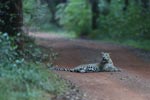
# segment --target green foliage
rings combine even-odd
[[[150,25],[149,23],[150,21],[148,16],[150,16],[150,14],[147,14],[143,15],[142,16],[140,7],[133,4],[131,4],[127,12],[117,11],[119,10],[112,10],[110,14],[107,16],[101,16],[100,21],[102,25],[101,25],[100,29],[102,30],[101,33],[103,34],[107,34],[112,38],[139,38],[137,37],[141,38],[146,36],[146,38],[150,38],[148,36],[148,32],[150,32]],[[113,7],[111,8],[113,9]]]
[[[128,45],[133,47],[142,49],[146,51],[150,51],[150,40],[133,40],[129,39],[131,40],[127,40],[124,42],[120,41],[122,42],[122,44]]]
[[[0,66],[0,88],[1,86],[0,95],[0,99],[3,100],[23,100],[27,99],[28,100],[37,100],[35,99],[41,100],[43,96],[44,94],[49,93],[49,94],[60,93],[64,91],[65,86],[65,82],[59,80],[58,76],[57,76],[50,72],[40,66],[36,64],[31,64],[33,63],[28,64],[24,62],[18,60],[18,62],[16,62],[13,64],[9,64],[4,66]],[[8,98],[6,99],[1,99],[3,98]],[[48,97],[47,99],[44,100],[48,100]],[[40,97],[41,99],[39,99]]]
[[[48,5],[47,4],[43,4],[39,1],[41,0],[23,0],[23,4],[24,18],[24,24],[26,27],[31,29],[32,30],[36,30],[47,29],[51,26],[50,25],[51,14],[48,8]]]
[[[58,5],[58,10],[56,15],[57,19],[61,20],[60,21],[60,24],[64,26],[67,29],[75,32],[79,35],[82,34],[86,34],[90,33],[91,29],[91,12],[90,8],[91,8],[88,2],[88,0],[71,0],[65,5],[66,4],[62,4]]]
[[[0,66],[2,63],[6,63],[13,62],[14,61],[17,55],[17,53],[15,51],[16,47],[17,48],[13,43],[13,41],[12,43],[13,39],[9,37],[7,33],[2,34],[1,32],[0,34],[0,47],[1,45],[0,54]]]
[[[54,51],[50,48],[47,50],[46,48],[36,45],[35,46],[34,40],[35,39],[28,36],[24,36],[26,35],[22,36],[15,37],[15,41],[18,41],[22,43],[21,45],[23,45],[19,48],[18,46],[17,51],[17,52],[19,56],[20,57],[21,57],[28,61],[32,61],[37,63],[41,62],[39,63],[44,62],[49,62],[50,65],[52,61],[56,58],[57,54],[58,53],[54,53]]]
[[[8,36],[8,34],[6,33],[2,34],[1,32],[0,37],[0,47],[1,45],[0,54],[0,89],[0,100],[44,100],[48,100],[51,98],[52,94],[58,94],[64,91],[65,88],[66,90],[66,85],[64,81],[60,80],[59,77],[42,66],[44,66],[43,64],[39,63],[33,63],[38,59],[33,59],[33,57],[37,58],[36,54],[32,54],[36,56],[32,56],[32,58],[28,58],[28,62],[27,63],[27,58],[23,58],[24,56],[20,55],[21,54],[15,51],[18,50],[18,47],[14,44],[16,39]],[[27,56],[29,56],[30,52]]]
[[[146,49],[150,49],[149,45],[150,33],[150,21],[149,16],[150,18],[150,12],[148,11],[144,13],[142,13],[143,10],[141,6],[136,4],[134,1],[130,1],[130,5],[128,7],[127,11],[123,11],[122,9],[123,5],[123,1],[119,0],[121,1],[113,0],[110,6],[111,12],[107,15],[100,15],[99,22],[99,30],[94,31],[91,35],[90,33],[90,37],[99,39],[103,39],[111,40],[109,39],[125,44],[132,45],[132,46],[141,48]],[[141,42],[143,43],[140,43]]]

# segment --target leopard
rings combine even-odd
[[[114,64],[111,58],[110,59],[110,54],[106,52],[101,52],[101,58],[100,62],[96,63],[86,64],[79,65],[73,68],[69,68],[54,66],[49,69],[51,70],[62,71],[75,72],[82,73],[97,72],[119,72],[121,71],[120,68],[119,68],[115,66],[114,65]]]

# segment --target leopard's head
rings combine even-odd
[[[102,52],[101,55],[102,55],[102,59],[101,63],[106,64],[104,63],[109,63],[109,62],[111,58],[110,59],[110,54],[105,52]]]

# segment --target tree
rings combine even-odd
[[[141,4],[143,9],[142,9],[144,13],[147,12],[150,6],[150,1],[148,0],[141,0]]]
[[[99,17],[99,13],[100,15],[99,10],[98,3],[99,5],[99,0],[90,0],[92,13],[92,29],[94,30],[98,28],[98,21],[97,21]]]
[[[111,0],[105,0],[105,6],[106,6],[103,12],[104,15],[108,15],[110,11]]]
[[[14,36],[18,33],[22,31],[23,20],[22,5],[22,0],[0,0],[0,31],[3,32],[7,32],[10,36]]]
[[[127,11],[129,4],[129,0],[124,0],[124,4],[123,11]]]
[[[52,16],[51,17],[51,21],[50,22],[56,25],[58,25],[58,22],[56,18],[55,19],[56,10],[57,12],[56,6],[61,3],[66,3],[68,1],[66,0],[41,0],[42,3],[47,3],[50,10]]]

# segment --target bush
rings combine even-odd
[[[96,37],[102,38],[105,37],[117,40],[132,39],[149,39],[150,37],[149,33],[150,31],[150,20],[149,18],[150,14],[149,12],[142,14],[142,9],[139,5],[135,5],[135,3],[133,2],[131,2],[130,6],[129,6],[127,11],[123,12],[122,9],[122,2],[120,1],[121,2],[116,1],[112,1],[111,7],[111,11],[107,16],[105,15],[101,15],[99,19],[100,23],[99,31],[92,35],[91,33],[91,36]],[[119,6],[116,6],[117,5]]]
[[[60,24],[62,25],[68,30],[76,32],[78,35],[85,34],[85,35],[91,32],[91,13],[90,6],[88,2],[88,0],[71,0],[65,5],[66,4],[61,4],[57,6],[58,10],[56,15],[57,19],[59,19]]]
[[[44,67],[41,67],[45,65],[41,63],[40,64],[41,60],[39,61],[38,62],[40,63],[34,63],[32,62],[37,62],[36,60],[35,58],[37,57],[35,53],[32,54],[35,56],[31,56],[32,58],[34,57],[34,59],[30,60],[31,59],[23,58],[24,56],[20,55],[20,53],[18,53],[18,48],[15,44],[15,42],[16,38],[9,37],[7,33],[2,34],[1,32],[0,37],[0,43],[1,47],[0,52],[0,89],[0,100],[44,100],[48,100],[52,95],[61,93],[65,90],[67,86],[64,81],[60,80],[58,76],[53,73],[49,71]],[[31,57],[29,55],[26,55],[27,56]],[[30,50],[30,52],[29,54],[32,52]]]
[[[58,76],[48,71],[40,66],[36,64],[32,64],[32,63],[29,64],[22,62],[18,64],[18,62],[16,63],[8,64],[4,66],[0,66],[0,88],[1,86],[0,95],[0,99],[3,100],[25,100],[23,99],[32,100],[41,100],[44,95],[47,94],[58,94],[64,91],[65,87],[65,82],[59,80]],[[7,98],[8,99],[3,99],[3,98]],[[49,98],[45,99],[46,100]]]
[[[46,4],[41,3],[40,0],[23,0],[23,6],[24,4],[23,8],[24,20],[24,24],[28,31],[29,28],[30,30],[31,31],[46,30],[51,27],[50,24],[51,14],[49,10],[48,5]]]
[[[17,47],[18,46],[14,45],[14,40],[13,42],[12,38],[9,37],[7,33],[2,34],[1,32],[0,35],[0,47],[1,45],[0,54],[0,65],[3,63],[9,63],[10,61],[10,63],[14,61],[17,57],[17,53],[15,51]]]

